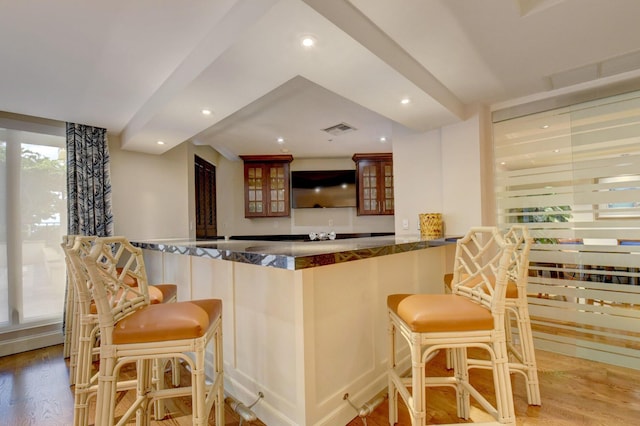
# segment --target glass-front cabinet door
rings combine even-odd
[[[244,162],[245,198],[245,217],[249,218],[260,217],[285,217],[290,215],[289,176],[290,163],[294,158],[289,155],[276,156],[241,156]]]
[[[354,154],[353,159],[356,163],[357,186],[358,198],[357,215],[394,215],[394,207],[393,172],[392,153],[375,153],[373,154]]]

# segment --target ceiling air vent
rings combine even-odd
[[[348,132],[358,130],[346,123],[342,122],[342,123],[323,129],[322,130],[330,134],[335,136],[343,134]]]

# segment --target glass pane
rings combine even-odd
[[[364,210],[372,210],[371,206],[372,204],[370,200],[366,199],[365,198],[364,205]]]
[[[255,212],[262,213],[263,211],[263,203],[261,202],[257,202],[255,203],[256,205]]]
[[[63,311],[66,280],[66,269],[61,249],[59,245],[66,230],[66,168],[65,151],[61,147],[30,144],[22,144],[20,178],[21,193],[20,200],[22,243],[22,320],[26,321],[54,317],[61,317]]]
[[[527,286],[530,294],[539,295],[531,306],[536,308],[536,322],[540,330],[539,338],[552,348],[564,348],[569,340],[581,347],[591,347],[595,357],[607,358],[614,354],[625,354],[633,340],[628,332],[638,330],[637,306],[640,246],[640,229],[637,225],[640,216],[640,91],[625,94],[494,123],[494,160],[498,222],[505,231],[513,224],[525,224],[535,242],[529,256],[530,262]],[[600,340],[568,335],[557,336],[553,328],[559,325],[576,330],[590,330],[595,326],[608,336],[618,337],[605,342]]]
[[[0,220],[0,323],[7,323],[9,319],[8,290],[7,244],[6,225],[6,220]],[[0,140],[0,218],[7,218],[6,205],[7,207],[6,192],[6,168],[7,148],[5,140]]]

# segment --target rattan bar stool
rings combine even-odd
[[[65,235],[61,244],[65,257],[66,270],[70,285],[67,296],[69,300],[67,306],[71,311],[67,315],[66,332],[70,334],[69,345],[69,377],[70,385],[75,385],[77,373],[79,344],[80,340],[80,315],[83,310],[95,317],[95,326],[97,332],[97,312],[94,304],[90,299],[90,293],[84,298],[78,295],[78,288],[75,283],[76,275],[70,262],[67,251],[73,247],[78,238],[80,242],[78,246],[79,254],[84,258],[97,236]],[[177,284],[156,284],[149,287],[151,304],[162,303],[172,303],[177,301]],[[173,368],[172,382],[175,386],[179,385],[179,368]],[[137,286],[137,280],[131,276],[126,276],[128,285]],[[120,273],[123,268],[118,268]],[[86,304],[81,306],[81,302]]]
[[[509,366],[511,371],[520,373],[525,377],[528,403],[530,405],[541,405],[541,399],[534,344],[528,305],[527,290],[529,263],[529,254],[533,241],[526,226],[520,225],[513,225],[504,235],[504,239],[515,246],[515,252],[520,259],[512,265],[518,269],[509,274],[505,303],[506,337],[510,359]],[[473,359],[469,358],[469,368],[491,368],[486,360]],[[519,347],[514,341],[511,330],[512,317],[518,329]],[[453,274],[447,274],[444,278],[446,289],[450,291]],[[451,360],[448,352],[447,357],[447,366],[450,367]]]
[[[96,238],[95,236],[67,236],[62,244],[70,280],[74,287],[75,325],[71,328],[72,336],[72,346],[70,363],[74,368],[69,370],[74,379],[74,426],[87,425],[90,399],[95,396],[97,389],[97,374],[93,374],[93,363],[100,350],[96,345],[99,337],[97,309],[87,282],[75,268],[72,260],[73,256],[82,259],[88,254]],[[113,261],[126,262],[128,266],[126,272],[120,266],[110,272],[120,275],[125,284],[138,288],[138,281],[144,281],[144,285],[140,287],[141,291],[148,293],[151,304],[172,303],[176,302],[177,288],[176,284],[161,284],[153,287],[146,284],[146,274],[140,250],[135,248],[123,237],[109,237],[102,241],[110,246],[110,250],[113,254]],[[160,359],[155,364],[154,384],[160,388],[164,387],[164,371],[168,362],[172,362],[172,381],[174,386],[178,386],[180,382],[179,366],[176,359]],[[155,416],[159,419],[165,417],[164,404],[160,401],[155,404]],[[118,382],[118,389],[128,389],[135,388],[135,381]]]
[[[192,396],[192,424],[197,425],[207,425],[210,409],[215,405],[215,425],[224,425],[224,402],[222,346],[222,300],[210,299],[151,305],[144,291],[145,280],[133,273],[138,280],[138,287],[130,287],[123,282],[123,274],[112,273],[118,263],[113,258],[111,246],[105,243],[106,239],[98,238],[83,262],[79,257],[71,257],[76,269],[89,279],[92,295],[97,307],[100,331],[100,361],[96,407],[96,424],[102,425],[125,424],[135,413],[137,425],[149,425],[151,405],[155,400],[185,396]],[[153,360],[178,357],[186,364],[191,376],[190,386],[162,389],[153,386]],[[136,398],[123,416],[115,424],[116,393],[119,373],[122,366],[136,361]],[[211,368],[211,380],[207,381],[205,368]],[[144,263],[140,255],[140,270],[144,272]],[[126,274],[130,264],[122,265]]]
[[[477,227],[470,230],[457,244],[454,268],[453,294],[401,294],[389,295],[387,301],[389,320],[389,366],[388,370],[389,402],[389,423],[393,426],[397,421],[398,394],[402,397],[408,409],[413,426],[423,426],[427,424],[426,387],[450,386],[456,390],[457,400],[457,416],[463,419],[470,419],[470,396],[497,420],[493,424],[515,424],[514,404],[510,380],[506,343],[504,298],[506,294],[507,274],[515,261],[513,245],[505,242],[496,227]],[[482,348],[488,352],[493,373],[496,403],[494,407],[470,382],[466,350],[471,347]],[[438,350],[450,349],[453,360],[453,375],[425,377],[425,364]],[[410,365],[397,359],[397,331],[408,344],[410,352]],[[410,366],[410,377],[405,377],[403,373]]]

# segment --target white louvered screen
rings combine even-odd
[[[528,292],[535,339],[538,348],[640,369],[640,92],[636,92],[493,123],[498,222],[505,230],[511,223],[527,223],[536,242],[532,250]]]

